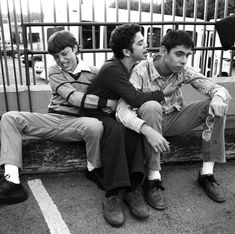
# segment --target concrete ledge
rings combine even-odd
[[[48,105],[51,95],[51,89],[49,84],[45,85],[30,85],[30,94],[33,112],[46,113],[48,110]],[[229,107],[228,114],[235,115],[235,77],[220,77],[218,78],[213,78],[212,80],[217,83],[225,87],[229,92],[232,97]],[[182,91],[186,103],[189,103],[193,101],[205,99],[205,96],[202,95],[195,90],[189,85],[185,85],[182,87]],[[18,95],[20,107],[20,110],[25,111],[29,111],[29,96],[28,87],[23,85],[21,87],[19,84],[18,89],[19,93]],[[18,110],[17,101],[17,94],[15,86],[6,86],[6,95],[8,102],[9,111],[12,110]],[[5,97],[3,86],[0,86],[0,116],[6,112],[6,108]]]
[[[86,161],[85,142],[60,142],[56,141],[42,140],[39,138],[33,138],[25,137],[23,141],[23,163],[24,167],[22,172],[23,174],[64,172],[69,171],[80,171],[86,169]],[[189,163],[199,161],[201,161],[201,133],[200,129],[198,129],[189,134],[167,138],[171,144],[171,152],[162,154],[162,163],[168,164],[175,163]],[[235,116],[230,116],[227,120],[225,136],[226,159],[235,159]]]

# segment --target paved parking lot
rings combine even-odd
[[[227,202],[220,204],[216,203],[209,199],[199,187],[196,182],[198,171],[200,167],[199,163],[179,165],[163,165],[162,172],[162,176],[166,190],[166,195],[168,207],[165,211],[157,211],[149,207],[150,217],[147,221],[139,221],[131,216],[127,207],[123,203],[123,208],[126,220],[123,226],[119,228],[114,228],[108,225],[103,218],[102,213],[102,200],[104,192],[100,190],[91,182],[86,179],[83,172],[78,172],[58,174],[24,175],[22,180],[29,191],[30,197],[26,202],[14,205],[0,207],[0,234],[45,234],[49,233],[66,234],[107,234],[117,233],[144,234],[152,233],[165,234],[189,233],[204,234],[231,234],[235,233],[235,160],[230,160],[226,164],[220,165],[216,165],[215,172],[218,181],[222,181],[226,189]]]

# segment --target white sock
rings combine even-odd
[[[159,171],[157,171],[149,169],[148,172],[148,180],[161,180],[161,175]]]
[[[4,171],[5,169],[4,175],[7,181],[8,181],[12,182],[16,184],[20,184],[19,175],[19,168],[16,166],[8,164],[5,164],[4,167]]]
[[[214,162],[203,162],[203,165],[201,171],[201,175],[209,174],[213,174]]]
[[[88,160],[87,162],[87,167],[89,172],[95,169],[95,168]]]

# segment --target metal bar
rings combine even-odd
[[[196,22],[197,18],[197,13],[198,1],[196,0],[194,0],[194,22]],[[192,38],[194,42],[195,46],[197,46],[196,43],[197,43],[196,32],[196,25],[194,25],[193,29],[193,33]],[[194,54],[192,54],[191,66],[195,65],[194,64]]]
[[[141,23],[142,17],[142,1],[140,0],[138,1],[139,5],[139,20]]]
[[[201,62],[201,68],[202,74],[205,74],[206,70],[206,64],[207,52],[206,55],[204,51],[202,51]],[[207,33],[206,32],[206,25],[204,25],[203,30],[202,39],[201,46],[205,46],[206,45],[206,41],[208,41],[209,34]],[[208,5],[208,0],[205,0],[204,3],[204,21],[208,20],[207,19],[207,15],[208,9],[207,11]]]
[[[20,57],[21,55],[20,53],[19,42],[20,44],[19,39],[18,25],[17,21],[16,12],[15,1],[13,1],[13,10],[14,16],[15,32],[15,36],[17,48],[17,56],[18,54],[17,59],[18,62],[19,74],[20,83],[22,86],[23,82],[22,74],[21,63]],[[15,56],[15,53],[14,54]]]
[[[16,70],[15,62],[14,57],[12,61],[13,61],[14,76],[15,86],[16,92],[17,106],[19,111],[20,111],[20,107],[19,94],[17,81]],[[10,35],[11,49],[13,52],[13,45],[12,36],[11,21],[10,17],[9,2],[7,1],[8,17],[9,27]]]
[[[62,22],[54,23],[48,23],[50,22],[44,23],[25,23],[23,24],[27,27],[32,26],[38,27],[41,26],[80,26],[84,25],[89,26],[95,25],[93,26],[110,25],[119,25],[124,24],[127,22],[123,22],[119,21],[121,22],[81,22],[77,23],[73,22],[66,22],[60,23]],[[191,21],[184,22],[186,21],[174,21],[156,22],[150,22],[152,21],[142,22],[134,21],[131,23],[136,24],[134,23],[141,25],[169,25],[173,24],[184,25],[215,25],[215,22],[210,22],[199,21],[195,22]]]
[[[162,18],[162,22],[164,22],[164,17],[165,13],[164,15],[165,9],[165,3],[166,2],[162,1],[161,6],[161,12]],[[161,26],[161,32],[160,39],[161,41],[163,37],[164,25]]]
[[[46,50],[45,36],[44,27],[43,25],[41,28],[42,38],[43,50]],[[45,77],[47,83],[48,81],[47,67],[47,63],[46,54],[44,54],[43,58],[45,62],[44,61],[45,73]],[[43,9],[42,0],[40,0],[40,14],[41,22],[45,21],[44,20],[43,13]]]
[[[5,103],[6,107],[6,111],[9,111],[9,107],[8,102],[7,93],[5,79],[3,64],[2,58],[2,54],[1,47],[0,48],[0,60],[2,75],[3,87],[4,91]],[[1,2],[0,4],[0,13],[1,11]],[[1,16],[0,18],[1,20]]]
[[[130,12],[130,8],[131,0],[130,0],[126,2],[128,3],[127,4],[128,18],[128,22],[130,22],[131,18]]]
[[[24,49],[25,65],[26,84],[28,89],[29,105],[30,110],[32,113],[32,104],[31,100],[30,83],[30,78],[29,71],[28,67],[29,67],[28,55],[27,51],[28,53],[27,44],[28,44],[27,41],[27,28],[23,23],[22,25],[23,41]]]
[[[215,22],[217,20],[218,10],[217,12],[218,8],[218,2],[219,4],[218,0],[215,1],[214,17]],[[211,60],[211,64],[210,68],[211,66],[210,77],[214,74],[212,74],[213,72],[214,56],[214,49],[212,52]],[[213,34],[212,44],[214,47],[215,43],[216,35],[216,30],[214,27]]]
[[[107,34],[108,30],[107,31],[107,26],[104,26],[104,48],[108,48]],[[105,0],[104,3],[104,22],[107,22],[107,0]],[[105,54],[105,59],[106,61],[108,56],[106,52]]]
[[[92,47],[93,49],[96,48],[96,26],[92,26]],[[92,0],[92,22],[95,22],[95,17],[94,4],[94,0]],[[96,56],[94,52],[93,54],[93,62],[96,67]]]
[[[183,0],[183,21],[185,21],[186,15],[187,4],[186,0]],[[185,25],[183,25],[183,30],[185,30]]]

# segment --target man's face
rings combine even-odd
[[[132,48],[133,50],[130,55],[135,61],[142,60],[146,60],[148,55],[147,43],[144,42],[144,38],[142,34],[140,33],[142,32],[137,32],[135,36],[134,43],[133,41]]]
[[[64,70],[68,72],[68,71],[73,72],[75,69],[77,65],[77,61],[76,56],[77,46],[74,46],[73,50],[71,47],[67,47],[63,50],[57,53],[53,54],[54,59],[58,66],[62,68]]]
[[[189,55],[193,54],[192,53],[192,49],[191,48],[187,48],[183,45],[178,45],[170,50],[169,52],[168,52],[165,47],[163,54],[163,59],[165,64],[169,71],[176,73],[178,73],[182,71],[182,70],[185,66],[188,60]]]

